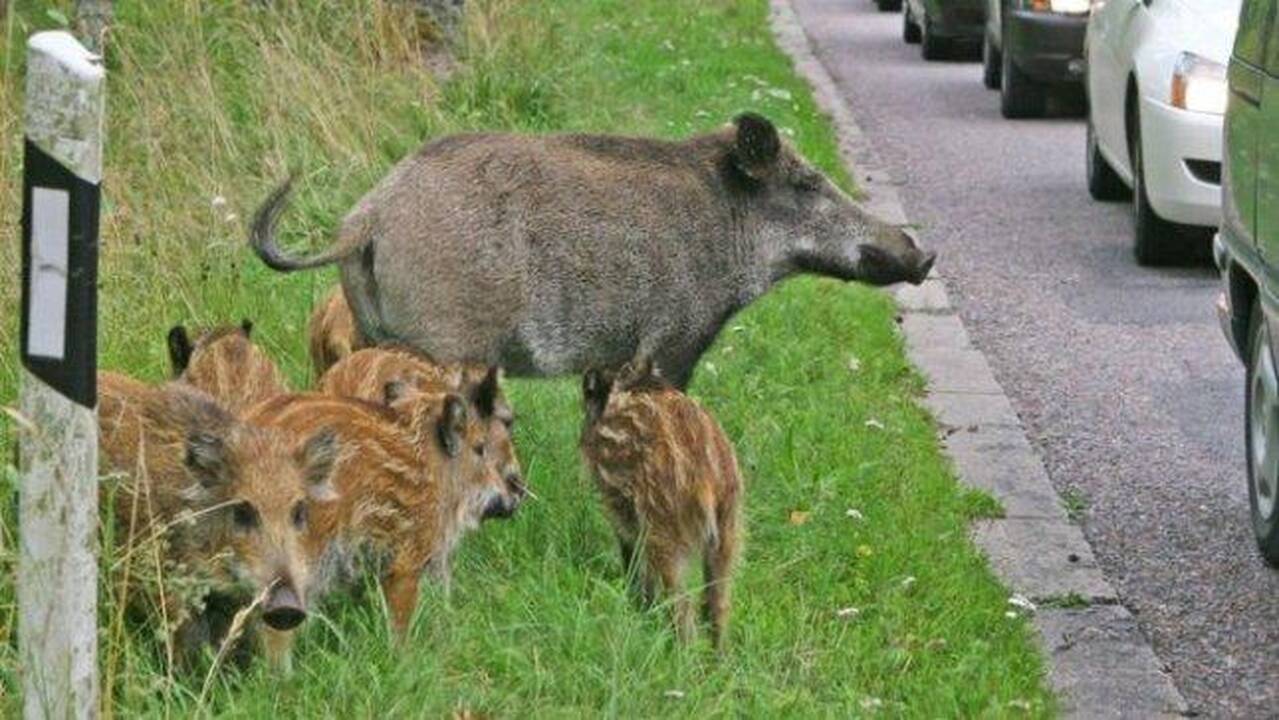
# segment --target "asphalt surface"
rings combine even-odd
[[[870,0],[794,0],[818,56],[831,72],[863,131],[900,188],[905,207],[926,245],[940,252],[939,268],[976,345],[984,351],[1042,457],[1057,491],[1085,499],[1084,531],[1105,571],[1195,711],[1213,717],[1262,717],[1279,713],[1279,576],[1258,559],[1249,527],[1243,451],[1243,371],[1222,337],[1212,306],[1219,280],[1207,259],[1178,268],[1140,269],[1132,259],[1130,206],[1091,201],[1084,184],[1084,122],[1067,98],[1049,120],[1006,121],[999,114],[997,93],[982,88],[980,62],[923,62],[918,47],[901,42],[901,14],[876,12]]]

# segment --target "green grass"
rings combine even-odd
[[[398,653],[388,647],[383,608],[375,601],[335,601],[302,633],[295,675],[281,681],[261,666],[217,676],[201,704],[202,677],[166,678],[148,641],[119,632],[104,601],[104,676],[112,688],[111,710],[120,715],[435,717],[466,709],[499,717],[652,716],[843,717],[878,714],[927,717],[1052,715],[1053,707],[1026,621],[1005,616],[1007,596],[967,540],[968,521],[1000,512],[988,497],[958,489],[936,445],[932,421],[915,405],[922,383],[904,359],[889,298],[866,288],[805,277],[785,284],[731,322],[700,367],[692,391],[717,415],[735,442],[747,480],[747,542],[727,656],[717,662],[705,646],[676,647],[660,613],[640,613],[628,603],[612,538],[575,452],[580,416],[575,381],[511,381],[508,390],[521,418],[516,438],[536,499],[511,522],[487,524],[462,544],[449,603],[428,586],[410,644]],[[312,303],[333,280],[325,273],[280,276],[263,268],[243,247],[243,219],[271,185],[292,169],[302,174],[299,202],[285,224],[288,234],[320,245],[345,209],[397,159],[431,136],[467,129],[591,130],[678,137],[714,128],[747,108],[769,115],[807,156],[848,187],[830,126],[770,38],[766,1],[567,0],[551,3],[472,0],[460,71],[438,84],[424,68],[420,54],[431,32],[386,0],[209,3],[120,1],[111,49],[100,334],[103,366],[154,379],[165,372],[163,335],[170,324],[255,319],[260,337],[298,387],[308,377],[304,324]],[[19,0],[4,23],[0,94],[0,274],[16,278],[22,37],[57,21],[47,10],[70,5]],[[0,712],[15,711],[16,670],[12,640],[14,517],[6,504],[0,534]],[[15,322],[0,326],[0,404],[12,404],[16,395]],[[17,283],[0,285],[0,316],[15,318]],[[0,495],[11,495],[14,475],[5,472]]]

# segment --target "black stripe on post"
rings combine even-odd
[[[97,280],[100,186],[81,179],[28,139],[25,146],[22,228],[22,261],[23,265],[20,340],[21,361],[30,372],[69,399],[89,409],[96,405],[96,360]]]

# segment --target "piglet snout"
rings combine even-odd
[[[278,584],[269,594],[264,604],[263,615],[263,621],[271,628],[280,631],[290,630],[298,626],[306,617],[306,612],[302,602],[293,588],[286,584]]]

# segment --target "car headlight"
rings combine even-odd
[[[1040,12],[1050,12],[1060,14],[1086,14],[1090,11],[1091,0],[1023,0],[1023,6],[1033,11]]]
[[[1224,114],[1227,103],[1227,68],[1222,64],[1189,52],[1182,52],[1174,68],[1170,97],[1172,106],[1191,111],[1215,114]]]

